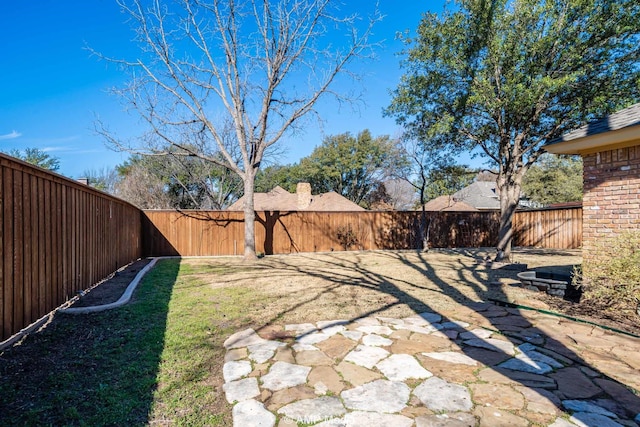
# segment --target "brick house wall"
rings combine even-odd
[[[637,230],[640,223],[640,139],[637,145],[625,148],[609,150],[583,155],[584,172],[583,221],[583,255],[594,254],[594,249],[605,240],[627,230]]]

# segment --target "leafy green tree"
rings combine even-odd
[[[582,158],[578,156],[558,156],[551,154],[543,154],[535,165],[532,166],[523,177],[522,188],[524,194],[532,201],[545,205],[567,202],[581,201],[583,192],[583,171]]]
[[[373,138],[369,130],[365,130],[354,136],[349,132],[326,137],[320,146],[316,147],[311,154],[300,161],[300,176],[307,177],[315,193],[334,191],[355,203],[365,206],[369,204],[368,198],[379,183],[383,182],[386,178],[393,177],[396,171],[403,166],[406,161],[396,142],[386,135]]]
[[[271,165],[261,169],[256,176],[255,192],[265,193],[270,191],[277,186],[279,186],[290,192],[295,192],[297,184],[298,183],[306,180],[306,177],[301,176],[299,164],[292,164],[290,165]]]
[[[640,48],[640,11],[635,0],[573,0],[559,1],[537,0],[460,0],[439,16],[432,13],[424,14],[415,37],[406,39],[405,73],[387,110],[412,136],[441,150],[477,150],[498,170],[497,185],[500,194],[501,210],[497,259],[509,258],[511,249],[513,215],[518,204],[523,176],[542,153],[541,146],[561,134],[640,99]]]
[[[9,155],[24,161],[28,163],[54,172],[59,170],[60,162],[59,158],[50,155],[44,151],[37,148],[25,148],[24,150],[14,149],[8,152]]]
[[[444,164],[437,168],[432,168],[429,173],[428,178],[428,183],[426,186],[426,199],[431,200],[443,195],[451,195],[464,188],[473,182],[476,175],[477,171],[469,168],[467,165],[449,164]]]

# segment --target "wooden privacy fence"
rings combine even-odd
[[[421,212],[309,212],[305,211],[291,212],[268,211],[256,213],[256,250],[266,254],[283,254],[297,252],[318,252],[340,250],[411,249],[418,247],[418,230]],[[144,212],[143,226],[145,253],[158,256],[165,255],[195,256],[214,255],[242,255],[244,250],[244,225],[242,212],[218,211],[148,211]],[[492,246],[497,239],[497,213],[471,212],[461,213],[439,212],[430,214],[430,247],[469,247]]]
[[[571,249],[582,247],[582,207],[574,208],[548,209],[542,209],[516,212],[513,221],[514,239],[513,246]]]
[[[74,181],[0,154],[0,278],[0,342],[48,313],[82,290],[87,288],[121,267],[142,256],[140,210],[132,205]]]
[[[410,249],[418,247],[418,233],[421,212],[289,212],[270,211],[256,213],[256,250],[266,254],[283,254],[297,252],[312,252],[341,250]],[[218,211],[156,211],[146,210],[143,217],[144,250],[146,254],[158,256],[174,255],[187,256],[228,255],[242,255],[244,250],[244,221],[242,212]],[[567,249],[580,248],[582,241],[582,208],[569,209],[520,211],[516,213],[513,221],[515,246]],[[499,217],[496,212],[429,212],[430,229],[429,238],[430,247],[491,247],[497,244]]]

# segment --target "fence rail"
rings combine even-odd
[[[117,269],[142,255],[141,232],[140,210],[132,205],[74,181],[0,154],[0,275],[0,342],[48,313],[84,289],[104,278]]]
[[[266,254],[283,254],[295,252],[313,252],[343,250],[409,249],[418,247],[418,230],[421,212],[288,212],[271,211],[256,213],[256,250]],[[243,212],[213,211],[148,211],[144,212],[143,226],[145,253],[160,256],[172,255],[189,256],[218,255],[238,255],[244,252],[243,221]],[[438,212],[429,214],[431,247],[478,247],[495,245],[497,238],[497,213],[487,212],[468,212],[464,213]]]

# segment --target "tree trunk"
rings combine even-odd
[[[496,261],[511,260],[511,254],[513,234],[512,222],[515,211],[518,205],[520,194],[520,183],[509,182],[503,178],[499,178],[497,185],[500,196],[500,221]]]
[[[422,184],[420,188],[420,193],[421,215],[419,229],[420,249],[425,252],[429,251],[429,246],[428,242],[429,238],[429,232],[427,224],[427,219],[425,207],[425,191],[426,181],[423,174]],[[429,225],[430,228],[430,222]]]
[[[254,186],[255,176],[250,171],[245,174],[244,185],[244,220],[245,224],[244,229],[244,261],[253,261],[257,260],[255,240],[255,221],[254,198]]]
[[[427,224],[427,220],[425,208],[423,202],[422,207],[420,225],[420,231],[421,247],[422,251],[427,252],[429,249],[429,229]]]

